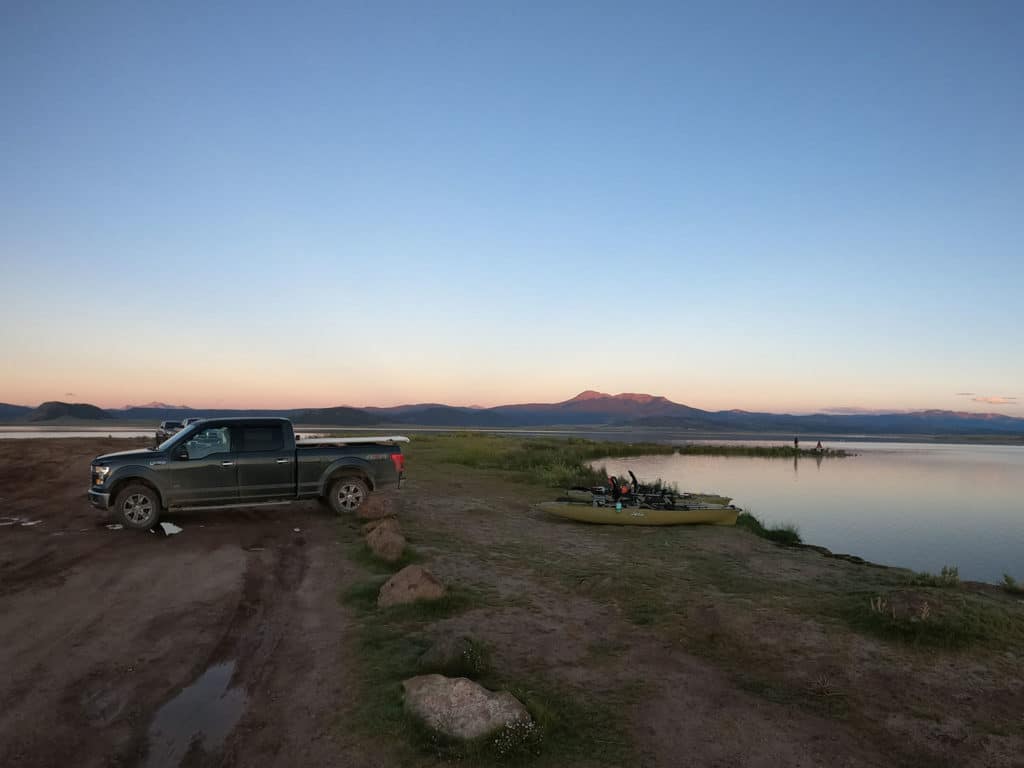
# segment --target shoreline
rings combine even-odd
[[[757,433],[741,432],[688,432],[666,428],[552,426],[540,428],[494,428],[448,427],[385,424],[371,427],[348,427],[333,425],[296,424],[296,432],[365,433],[385,430],[422,435],[467,434],[518,437],[569,437],[616,442],[656,442],[680,445],[717,441],[740,445],[745,441],[762,442],[779,442],[781,447],[791,446],[794,434],[774,432]],[[888,434],[883,435],[814,433],[800,436],[801,442],[820,440],[824,443],[853,443],[935,445],[969,445],[1003,447],[1024,447],[1024,435],[995,435],[959,434],[950,435]],[[20,436],[28,432],[39,432],[38,438],[46,438],[49,432],[88,432],[87,437],[108,435],[128,437],[117,433],[156,432],[151,422],[122,422],[98,424],[94,421],[71,420],[44,424],[0,423],[0,439],[32,439]],[[801,456],[814,454],[813,449],[800,448]]]

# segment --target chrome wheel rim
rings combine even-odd
[[[351,511],[357,509],[361,504],[364,498],[364,493],[362,488],[358,485],[354,483],[343,483],[339,489],[338,496],[338,500],[339,504],[343,509]]]
[[[133,494],[124,501],[122,509],[125,518],[135,524],[143,524],[148,520],[152,518],[154,507],[152,501],[146,496],[142,494]]]

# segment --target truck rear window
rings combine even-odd
[[[267,427],[241,427],[241,451],[246,452],[279,451],[284,448],[283,428],[279,426],[271,426]]]

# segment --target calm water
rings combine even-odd
[[[821,545],[834,551],[855,554],[875,562],[938,573],[943,565],[957,565],[962,579],[1001,582],[1004,572],[1024,580],[1024,448],[1015,446],[983,446],[858,443],[842,443],[842,447],[860,455],[841,459],[774,459],[692,456],[657,456],[599,461],[614,475],[631,468],[641,481],[658,478],[679,483],[682,489],[723,493],[767,523],[796,523],[805,542]]]

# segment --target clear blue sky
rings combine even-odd
[[[479,404],[566,399],[582,389],[654,392],[697,407],[805,411],[839,407],[967,409],[1024,415],[1024,399],[984,404],[973,399],[1024,397],[1024,3],[965,2],[638,3],[4,3],[0,9],[0,324],[0,401],[27,403],[66,398],[112,406],[157,399],[200,406],[374,404],[427,401]]]

